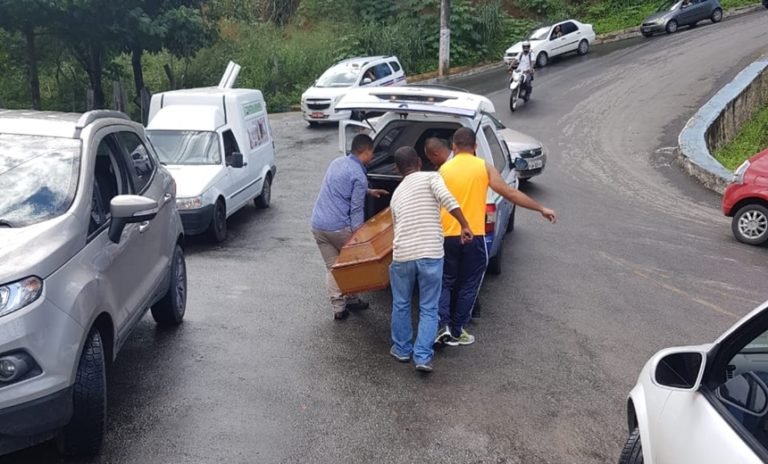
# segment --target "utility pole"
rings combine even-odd
[[[450,64],[450,20],[451,4],[450,0],[441,0],[440,31],[439,54],[439,68],[438,75],[442,77],[448,75]]]

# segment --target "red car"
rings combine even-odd
[[[726,189],[722,203],[722,208],[725,215],[732,218],[732,231],[738,241],[752,245],[762,245],[768,241],[768,148],[742,164],[735,172],[732,183]]]

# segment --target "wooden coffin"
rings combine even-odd
[[[392,261],[392,255],[394,234],[392,216],[388,207],[371,218],[359,229],[355,233],[350,240],[342,249],[336,262],[332,267],[332,274],[341,290],[345,294],[350,294],[380,290],[386,288],[389,284],[389,267]]]

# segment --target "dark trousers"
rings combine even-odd
[[[446,237],[444,243],[445,253],[443,271],[443,278],[439,309],[439,327],[449,327],[453,336],[458,337],[464,327],[469,322],[474,304],[479,292],[488,262],[485,240],[483,236],[477,236],[469,243],[462,245],[459,237]],[[455,304],[452,311],[452,296],[455,292]]]

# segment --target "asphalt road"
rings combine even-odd
[[[473,346],[439,351],[433,375],[425,377],[389,358],[389,297],[385,292],[369,296],[373,308],[338,324],[332,321],[325,299],[322,261],[309,232],[308,219],[325,167],[336,154],[336,128],[308,129],[296,114],[278,115],[271,120],[277,141],[279,171],[271,210],[245,209],[230,220],[230,239],[220,248],[195,239],[188,249],[190,296],[186,323],[174,332],[162,332],[147,318],[128,342],[115,365],[110,394],[108,434],[102,456],[88,463],[362,463],[615,463],[626,434],[625,399],[647,357],[662,347],[707,342],[768,297],[768,249],[737,244],[719,210],[719,198],[694,183],[672,162],[669,150],[688,116],[746,64],[768,49],[768,10],[650,40],[633,40],[596,49],[587,57],[559,60],[537,74],[532,102],[511,116],[506,106],[504,72],[486,73],[456,84],[491,96],[500,118],[510,126],[542,139],[550,152],[547,171],[528,186],[526,192],[559,211],[561,221],[553,227],[531,212],[518,211],[517,228],[506,243],[504,274],[487,279],[481,298],[485,313],[472,328],[479,341]],[[60,463],[49,444],[4,458],[9,463]]]

